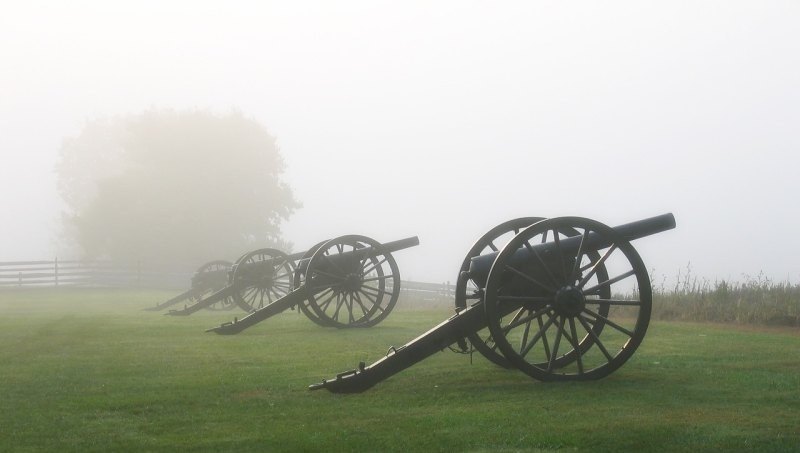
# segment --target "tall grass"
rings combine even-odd
[[[791,284],[787,282],[775,282],[761,273],[755,277],[744,275],[742,281],[715,280],[711,281],[693,276],[690,264],[680,272],[671,287],[666,284],[666,277],[659,282],[653,279],[653,318],[661,320],[674,320],[781,326],[800,326],[800,284]]]

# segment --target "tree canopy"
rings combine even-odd
[[[89,121],[78,136],[64,141],[57,168],[59,191],[67,207],[63,217],[65,239],[78,246],[86,256],[127,262],[138,261],[152,265],[197,266],[211,259],[232,260],[245,251],[282,242],[280,226],[299,206],[289,186],[281,179],[284,163],[274,137],[259,123],[236,112],[222,115],[201,111],[152,110],[139,114]]]

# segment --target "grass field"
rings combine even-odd
[[[371,329],[337,330],[320,328],[296,312],[287,312],[235,336],[218,336],[203,331],[241,313],[201,312],[189,317],[169,317],[141,310],[172,295],[165,292],[94,290],[0,291],[0,451],[594,451],[800,451],[800,331],[796,329],[758,329],[694,323],[653,323],[642,347],[626,365],[605,380],[586,383],[538,383],[520,372],[500,369],[481,358],[442,352],[358,395],[344,395],[307,391],[307,385],[354,367],[360,361],[372,362],[384,355],[391,344],[399,346],[450,315],[446,310],[397,310],[383,323]]]

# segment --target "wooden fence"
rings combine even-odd
[[[184,272],[157,270],[138,264],[124,266],[105,261],[71,261],[55,259],[51,261],[28,261],[0,262],[0,288],[69,287],[121,287],[163,289],[187,289],[193,272]],[[403,281],[401,287],[402,291],[419,296],[424,299],[453,298],[454,286],[447,283],[435,283]]]
[[[184,272],[162,271],[145,268],[138,264],[126,266],[115,264],[105,261],[84,261],[62,260],[55,259],[51,261],[30,261],[0,262],[0,288],[20,287],[18,288],[83,286],[90,287],[135,287],[158,288],[179,288],[187,285],[192,273]]]
[[[449,282],[443,283],[433,283],[409,281],[401,281],[401,292],[411,293],[419,296],[426,300],[443,299],[452,300],[454,296],[455,286],[450,284]]]

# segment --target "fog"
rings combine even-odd
[[[155,108],[237,110],[265,125],[277,139],[288,168],[284,176],[303,205],[281,229],[299,250],[329,237],[356,232],[384,242],[418,234],[422,245],[396,254],[404,279],[454,282],[462,258],[475,239],[496,224],[515,217],[580,215],[613,225],[672,211],[677,218],[677,229],[634,244],[657,276],[687,272],[705,279],[740,279],[762,275],[780,281],[800,282],[800,222],[793,198],[799,193],[800,132],[800,3],[790,1],[648,2],[149,2],[17,2],[5,2],[0,20],[0,194],[4,215],[0,230],[0,260],[49,259],[60,251],[57,241],[59,201],[53,168],[63,139],[78,135],[86,121]]]

